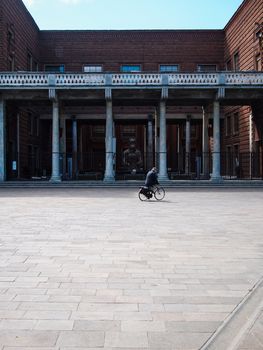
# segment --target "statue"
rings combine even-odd
[[[132,174],[136,174],[137,171],[140,170],[140,169],[142,165],[142,158],[140,150],[139,151],[136,147],[136,142],[135,138],[130,138],[129,141],[129,147],[123,153],[123,163],[126,169],[127,168],[131,173]]]

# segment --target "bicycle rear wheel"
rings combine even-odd
[[[155,199],[159,201],[163,199],[165,196],[165,191],[163,187],[156,187],[156,189],[154,191],[154,195]]]
[[[146,195],[140,190],[138,194],[139,199],[142,201],[147,201],[148,199]]]

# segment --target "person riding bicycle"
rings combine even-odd
[[[156,167],[154,167],[147,173],[145,183],[145,187],[147,194],[147,196],[152,197],[151,191],[152,187],[159,184],[158,179],[157,171]]]

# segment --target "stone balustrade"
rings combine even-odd
[[[259,72],[226,72],[204,73],[174,73],[170,74],[152,73],[119,73],[115,74],[91,73],[61,73],[55,74],[45,73],[16,72],[12,73],[0,73],[0,89],[25,88],[48,88],[53,87],[58,88],[69,87],[73,88],[82,87],[125,87],[150,87],[167,86],[171,87],[182,86],[188,87],[195,86],[207,87],[234,86],[249,86],[253,85],[258,86],[263,85],[263,73]]]

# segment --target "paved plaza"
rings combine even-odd
[[[78,350],[82,349],[133,350],[191,350],[204,349],[216,333],[225,325],[263,276],[263,232],[262,227],[263,189],[167,189],[166,200],[143,202],[138,201],[136,189],[0,189],[0,350]],[[263,349],[263,340],[260,336],[263,325],[263,316],[252,309],[256,323],[250,320],[250,327],[244,330],[246,336],[237,343],[235,349],[252,350]]]

